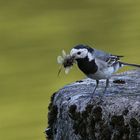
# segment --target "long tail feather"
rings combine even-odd
[[[140,68],[140,65],[136,64],[127,63],[123,62],[120,62],[120,64],[126,66],[124,65],[128,66],[132,66]]]

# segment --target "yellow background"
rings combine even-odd
[[[127,62],[140,63],[140,0],[119,0],[115,1],[111,0],[68,0],[14,0],[0,0],[0,140],[45,140],[44,130],[47,126],[47,109],[51,94],[65,85],[85,77],[75,66],[68,76],[63,73],[57,78],[58,66],[56,62],[56,57],[61,54],[62,49],[66,50],[67,52],[75,45],[83,43],[90,45],[93,47],[117,54],[123,55],[127,56],[123,60]]]

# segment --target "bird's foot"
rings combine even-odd
[[[90,92],[90,97],[93,98],[94,98],[95,94],[96,96],[96,91],[94,90],[91,94]]]

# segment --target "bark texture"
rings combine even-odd
[[[100,83],[99,87],[93,97],[91,96],[95,86],[95,81],[90,79],[85,79],[68,85],[64,87],[57,92],[53,94],[49,107],[48,120],[48,127],[45,132],[48,140],[140,140],[140,71],[132,70],[134,71],[129,71],[124,73],[118,74],[113,76],[110,81],[110,86],[108,89],[106,94],[101,97],[105,86],[105,82],[103,79]]]

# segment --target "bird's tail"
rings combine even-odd
[[[126,63],[124,62],[120,62],[121,66],[131,66],[135,67],[140,68],[140,65],[136,64]]]

